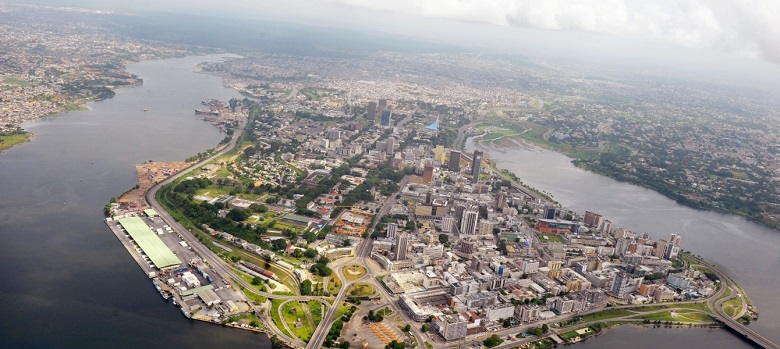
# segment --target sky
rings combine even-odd
[[[112,8],[140,13],[160,10],[178,13],[203,13],[261,20],[269,19],[315,26],[323,26],[389,34],[497,52],[543,57],[574,58],[617,65],[632,64],[640,68],[659,68],[686,71],[716,72],[725,77],[742,77],[760,79],[780,78],[780,0],[283,0],[57,0],[28,0],[37,2]]]

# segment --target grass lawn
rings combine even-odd
[[[290,329],[296,337],[304,341],[308,341],[313,333],[315,326],[313,322],[307,314],[308,310],[307,303],[301,303],[297,301],[291,301],[282,305],[282,313],[285,322],[286,322]],[[301,327],[296,327],[296,324],[300,318]]]
[[[334,273],[329,276],[328,285],[328,292],[333,295],[337,294],[341,289],[342,285],[340,278]]]
[[[712,318],[706,314],[692,312],[676,311],[674,316],[671,311],[666,311],[662,312],[654,313],[640,316],[639,319],[646,319],[652,321],[660,321],[667,322],[665,321],[686,323],[693,322],[711,322]]]
[[[563,236],[554,234],[537,233],[538,239],[542,242],[557,242],[564,243],[566,242]],[[544,238],[547,237],[547,239]]]
[[[731,317],[736,316],[741,309],[742,303],[742,299],[738,297],[737,298],[731,299],[723,303],[722,306],[726,314]]]
[[[245,287],[241,285],[238,285],[241,291],[250,299],[260,304],[264,303],[267,301],[267,297],[255,294],[251,292],[246,291]]]
[[[383,316],[383,317],[387,317],[391,316],[394,313],[388,306],[377,311],[376,313]]]
[[[343,275],[347,281],[353,281],[359,279],[364,276],[367,272],[364,266],[356,265],[347,265],[343,270]]]
[[[369,296],[373,295],[376,291],[372,285],[361,283],[356,283],[351,286],[347,293],[351,296],[362,297]]]
[[[351,306],[346,303],[347,302],[342,302],[342,304],[337,308],[334,319],[335,319],[339,318],[350,311]]]
[[[321,302],[316,300],[308,300],[308,305],[314,321],[317,324],[321,321],[323,308]]]
[[[693,309],[702,311],[706,312],[710,312],[706,302],[699,302],[701,303],[675,304],[659,305],[653,306],[641,307],[630,309],[638,312],[648,312],[665,309]]]
[[[286,335],[290,337],[295,337],[287,331],[283,324],[282,320],[279,315],[278,311],[281,305],[286,299],[281,298],[279,299],[272,299],[272,305],[270,311],[271,317],[273,322],[277,329]]]
[[[588,322],[606,319],[622,317],[627,316],[634,314],[633,312],[627,310],[621,309],[608,309],[603,311],[591,314],[586,315],[581,318],[580,322]]]
[[[24,133],[20,133],[0,136],[0,152],[10,148],[16,145],[28,142],[33,133],[25,132]]]

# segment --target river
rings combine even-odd
[[[270,348],[270,343],[266,336],[185,319],[177,308],[162,299],[145,275],[104,223],[102,208],[109,200],[137,184],[134,165],[148,160],[163,161],[179,161],[217,145],[224,135],[192,112],[204,98],[242,98],[235,90],[224,88],[219,77],[192,72],[196,65],[203,61],[219,60],[219,55],[149,61],[130,65],[127,70],[145,79],[143,86],[116,89],[116,97],[105,101],[89,103],[90,111],[64,113],[56,117],[27,122],[22,126],[35,134],[30,142],[0,153],[0,297],[0,325],[3,335],[0,346],[7,348],[247,348]]]
[[[514,172],[523,182],[532,187],[552,193],[554,200],[582,215],[586,210],[598,213],[613,222],[613,226],[620,226],[639,233],[648,232],[653,239],[668,238],[670,233],[682,234],[683,240],[682,247],[710,261],[728,274],[743,287],[760,312],[760,318],[749,327],[776,343],[780,343],[780,304],[777,291],[780,287],[780,280],[777,276],[780,269],[780,232],[759,225],[733,215],[697,210],[681,205],[664,196],[646,188],[622,182],[578,168],[564,155],[534,146],[511,149],[479,146],[488,152],[498,167]],[[697,342],[698,334],[692,337],[684,331],[667,333],[678,338],[679,347],[705,347]],[[472,151],[476,148],[472,138],[466,142],[466,150]],[[604,339],[613,336],[616,332],[605,334]],[[600,338],[593,343],[604,340]]]

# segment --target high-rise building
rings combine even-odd
[[[377,107],[377,103],[372,101],[367,103],[367,118],[369,121],[373,121],[376,119]]]
[[[391,123],[391,114],[392,114],[390,110],[383,110],[381,113],[381,118],[380,123],[382,126],[386,126],[389,127]]]
[[[680,235],[672,233],[669,240],[669,245],[665,253],[664,257],[669,260],[676,259],[678,255],[681,248],[680,246],[682,241],[682,237]]]
[[[470,255],[474,253],[475,242],[470,240],[463,240],[460,248],[460,252],[464,254]]]
[[[446,216],[442,218],[442,231],[449,233],[453,233],[453,232],[455,225],[455,217],[450,216]]]
[[[477,183],[479,180],[479,176],[481,169],[481,165],[483,156],[483,152],[479,150],[475,150],[473,154],[472,161],[471,173],[472,177],[472,183]]]
[[[626,239],[619,239],[616,241],[615,250],[615,254],[619,256],[621,256],[625,254],[625,253],[628,249],[630,242],[630,240]]]
[[[660,239],[656,244],[656,246],[653,255],[660,258],[665,258],[667,249],[669,245],[667,241],[663,239]]]
[[[555,219],[555,217],[557,214],[558,209],[553,206],[548,205],[548,206],[545,207],[543,218],[548,219]]]
[[[602,216],[596,213],[590,212],[591,211],[586,211],[584,217],[584,223],[589,226],[594,227],[598,227],[601,221]]]
[[[388,223],[386,227],[386,237],[392,239],[393,239],[396,237],[397,229],[398,227],[396,223]]]
[[[475,235],[478,222],[478,211],[469,209],[464,211],[461,219],[460,232],[463,235]]]
[[[480,220],[478,224],[478,229],[479,235],[492,235],[493,233],[494,223],[488,220]]]
[[[496,194],[496,198],[495,207],[498,208],[503,208],[507,206],[507,196],[506,192],[502,191],[500,191]]]
[[[408,238],[407,234],[402,232],[396,236],[396,246],[395,259],[396,261],[405,260],[408,247]]]
[[[395,139],[393,138],[389,138],[386,142],[386,153],[387,155],[391,155],[394,153],[395,149]]]
[[[627,295],[630,284],[629,283],[630,279],[627,273],[623,273],[616,274],[612,284],[610,288],[610,292],[615,295],[619,298],[623,298]]]
[[[429,164],[428,164],[424,166],[423,175],[423,183],[428,184],[432,183],[433,175],[433,166]]]
[[[448,166],[448,170],[454,172],[459,172],[460,170],[461,151],[451,151],[450,154],[449,162]]]
[[[379,99],[378,110],[380,113],[385,110],[387,109],[387,99]]]
[[[445,155],[444,148],[442,145],[437,145],[434,150],[434,158],[435,160],[440,162],[443,163],[445,158],[444,155]]]

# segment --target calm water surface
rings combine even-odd
[[[180,161],[196,153],[216,146],[224,135],[192,112],[203,99],[241,97],[236,91],[223,88],[219,78],[193,72],[195,65],[205,60],[219,60],[219,56],[181,58],[132,64],[127,70],[144,78],[144,86],[118,89],[114,98],[89,104],[91,111],[66,113],[56,117],[25,123],[24,128],[36,134],[30,143],[18,146],[0,154],[0,295],[0,325],[3,348],[197,348],[218,347],[241,348],[267,348],[271,345],[265,336],[203,323],[187,321],[177,308],[163,300],[138,266],[103,222],[102,206],[114,197],[136,185],[134,165],[147,160]]]
[[[683,248],[701,256],[717,265],[743,287],[759,310],[760,320],[751,324],[751,328],[776,343],[780,343],[780,281],[780,232],[750,222],[738,216],[695,210],[681,205],[649,189],[621,182],[575,167],[565,155],[535,147],[506,150],[488,147],[487,151],[500,168],[508,169],[518,175],[527,185],[552,193],[557,201],[581,214],[587,210],[601,214],[615,224],[636,232],[648,232],[654,239],[667,238],[671,232],[683,235]],[[679,336],[673,331],[668,335],[677,337],[685,347],[708,348],[698,343],[697,335],[687,339],[690,335],[683,330]],[[473,151],[475,144],[470,138],[466,146],[468,150]]]

